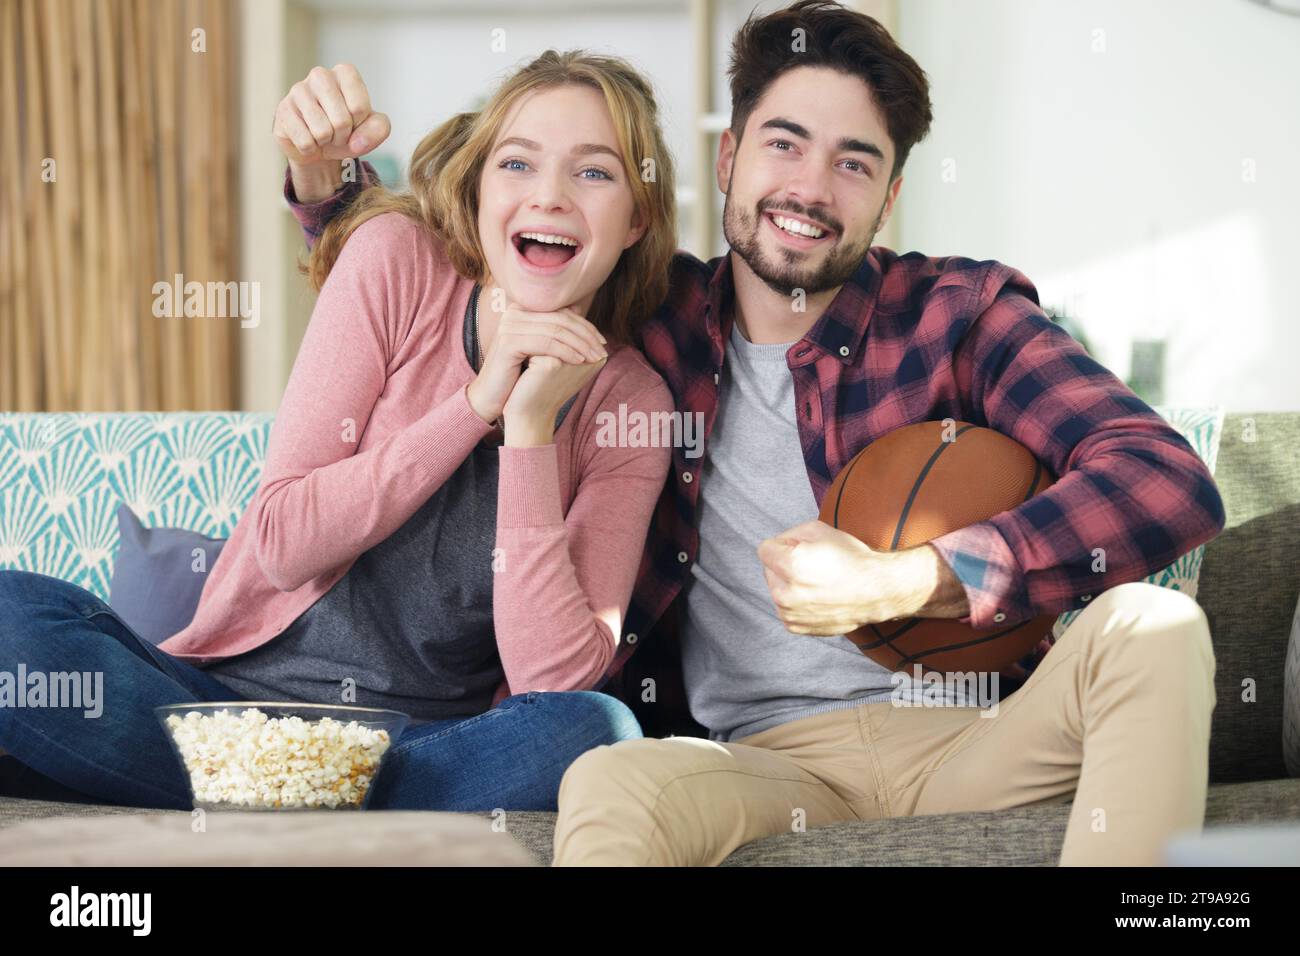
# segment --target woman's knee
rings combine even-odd
[[[10,569],[2,569],[0,573],[0,614],[6,613],[30,599],[32,591],[37,579],[43,577],[26,571]]]
[[[30,613],[30,609],[37,606],[66,608],[74,613],[79,610],[79,599],[87,599],[91,602],[98,602],[96,597],[73,583],[47,575],[22,570],[6,569],[0,571],[0,619],[22,618]]]
[[[566,727],[581,727],[587,730],[587,736],[593,741],[592,746],[614,743],[621,740],[640,739],[643,735],[640,725],[632,711],[622,701],[605,693],[594,691],[569,691],[565,692],[539,692],[532,695],[532,705],[554,712]]]
[[[44,594],[49,590],[46,576],[18,570],[0,570],[0,656],[7,658],[12,656],[9,652],[28,637],[30,629],[27,625],[30,620],[33,606],[44,602]]]
[[[109,634],[121,641],[119,634],[112,629],[105,630],[96,613],[111,610],[94,594],[70,582],[32,572],[5,570],[0,572],[0,670],[11,669],[20,661],[30,670],[46,668],[54,670],[87,669],[88,660],[97,660],[101,647],[95,642],[62,640],[72,634]],[[79,659],[83,650],[92,657],[87,660]]]

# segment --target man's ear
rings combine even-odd
[[[735,137],[730,128],[723,130],[719,142],[718,154],[715,168],[718,188],[723,194],[727,193],[730,184],[735,153],[738,144]]]
[[[901,189],[904,176],[900,175],[887,190],[886,201],[881,215],[880,224],[877,230],[883,230],[891,215]]]

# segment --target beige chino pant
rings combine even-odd
[[[716,865],[742,844],[770,835],[842,821],[994,810],[1073,799],[1060,865],[1160,865],[1163,845],[1176,832],[1201,829],[1205,810],[1215,663],[1206,616],[1195,601],[1180,592],[1136,581],[1103,591],[1080,613],[1020,689],[999,703],[991,718],[979,707],[908,707],[889,702],[866,704],[795,720],[725,744],[689,737],[629,740],[592,749],[572,764],[561,782],[554,848],[556,865]]]

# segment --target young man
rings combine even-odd
[[[683,252],[675,260],[669,297],[644,330],[644,350],[673,390],[679,411],[704,416],[705,454],[679,447],[656,515],[609,685],[637,710],[648,735],[673,731],[705,735],[627,741],[586,752],[563,778],[555,840],[556,864],[717,864],[738,846],[762,836],[844,820],[996,809],[1074,798],[1061,864],[1157,864],[1168,836],[1203,824],[1215,664],[1204,612],[1184,594],[1136,582],[1222,530],[1223,505],[1208,471],[1182,437],[1042,313],[1031,282],[1001,262],[895,253],[870,244],[897,202],[907,153],[928,132],[931,112],[926,75],[876,21],[823,0],[806,1],[745,24],[734,40],[731,64],[732,124],[722,135],[717,164],[729,254],[706,264]],[[1011,511],[901,552],[879,553],[816,520],[820,500],[837,472],[865,445],[901,425],[949,418],[994,428],[1021,442],[1060,478],[1050,489]],[[979,707],[895,707],[892,677],[842,636],[860,625],[911,616],[950,617],[983,630],[1073,608],[1084,609],[1054,646],[1046,642],[1026,665],[1029,679],[987,719]],[[275,128],[291,161],[288,192],[309,236],[361,186],[337,188],[339,157],[359,154],[387,135],[386,119],[372,112],[354,70],[317,71],[282,103]],[[673,691],[682,678],[690,717]]]

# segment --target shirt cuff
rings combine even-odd
[[[498,485],[498,528],[517,528],[563,526],[564,518],[560,498],[557,445],[551,444],[527,447],[501,446]]]
[[[284,197],[301,228],[313,241],[318,238],[324,227],[338,207],[343,194],[348,189],[348,183],[342,186],[332,194],[314,203],[304,203],[299,201],[293,188],[291,171],[286,164],[284,179]]]
[[[1027,600],[1023,571],[1001,532],[992,521],[984,521],[953,531],[927,542],[939,552],[963,586],[970,608],[969,614],[957,620],[977,630],[1001,629],[1032,618],[1034,613]]]

